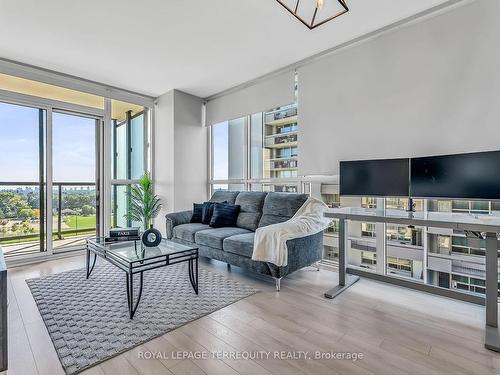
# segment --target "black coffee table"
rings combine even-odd
[[[104,259],[126,273],[127,297],[130,319],[132,319],[137,309],[142,295],[143,283],[143,273],[150,270],[183,262],[188,262],[188,271],[191,284],[196,294],[198,294],[198,248],[179,244],[169,240],[163,239],[161,243],[156,247],[145,247],[141,241],[111,242],[105,242],[104,238],[100,237],[87,240],[86,263],[86,278],[88,279],[94,268],[98,256]],[[139,290],[137,299],[134,304],[133,280],[135,274],[139,274],[140,282]],[[90,259],[93,254],[93,260]]]

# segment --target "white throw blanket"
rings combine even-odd
[[[312,235],[324,230],[329,226],[330,220],[324,217],[324,213],[328,206],[320,200],[309,197],[292,218],[287,221],[258,228],[255,235],[252,259],[258,261],[270,262],[278,266],[286,266],[288,258],[287,240]]]

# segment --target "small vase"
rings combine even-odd
[[[142,240],[143,244],[147,247],[155,247],[159,245],[162,239],[162,237],[161,232],[153,228],[152,224],[150,228],[150,229],[146,230],[142,235]]]

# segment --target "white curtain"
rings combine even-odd
[[[206,105],[206,125],[212,125],[223,121],[235,119],[243,116],[271,109],[276,107],[293,103],[295,101],[294,86],[295,81],[294,72],[291,70],[268,78],[238,90],[208,101]]]

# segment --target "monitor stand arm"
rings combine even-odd
[[[412,198],[409,198],[408,201],[408,207],[407,212],[415,212],[415,203],[414,203]]]

